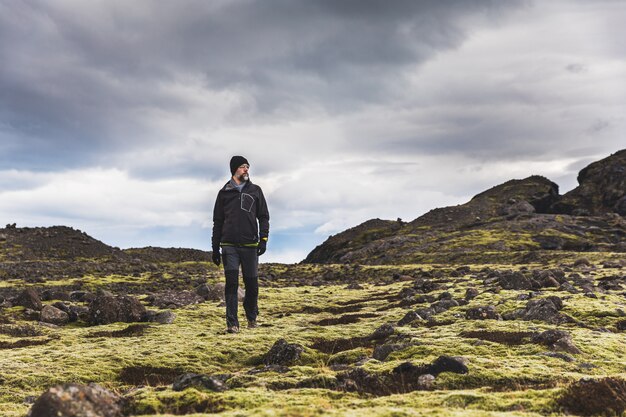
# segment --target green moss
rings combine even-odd
[[[557,295],[565,299],[563,312],[587,324],[589,328],[569,324],[560,326],[572,334],[572,339],[582,353],[573,355],[574,362],[544,355],[549,349],[545,346],[531,343],[512,346],[461,336],[462,332],[470,330],[537,332],[556,327],[539,322],[483,320],[470,321],[463,319],[466,308],[491,304],[502,314],[523,307],[527,301],[517,300],[518,291],[483,292],[466,306],[459,306],[434,316],[437,322],[446,324],[425,327],[426,322],[397,328],[392,340],[407,345],[404,349],[394,352],[384,361],[371,360],[362,367],[369,372],[387,374],[401,363],[428,364],[441,355],[462,356],[467,362],[469,374],[442,373],[436,378],[434,390],[379,397],[334,391],[338,365],[352,365],[364,356],[370,356],[378,341],[331,355],[312,349],[313,343],[321,339],[329,341],[354,337],[366,338],[383,323],[396,323],[409,309],[401,307],[388,308],[390,301],[385,298],[411,286],[412,282],[397,282],[382,286],[368,284],[369,277],[391,277],[395,274],[416,276],[420,271],[446,268],[442,279],[456,298],[461,298],[468,286],[481,284],[472,276],[449,278],[454,265],[417,264],[346,267],[342,265],[271,265],[268,269],[314,277],[322,271],[351,274],[363,283],[364,290],[346,290],[345,284],[319,287],[308,286],[262,287],[259,302],[261,328],[245,329],[238,335],[225,334],[224,308],[216,302],[208,302],[175,310],[177,320],[171,325],[150,324],[144,335],[124,338],[90,337],[93,332],[122,330],[129,324],[119,323],[94,328],[81,325],[51,329],[42,327],[42,338],[51,339],[46,345],[0,350],[0,415],[23,416],[28,408],[23,402],[27,396],[37,396],[53,384],[71,382],[95,382],[120,392],[127,392],[137,415],[173,415],[184,412],[199,416],[214,412],[224,416],[249,415],[357,415],[361,416],[440,415],[478,416],[487,415],[542,415],[559,412],[553,402],[563,385],[586,376],[607,376],[624,375],[624,354],[626,347],[623,334],[594,330],[597,326],[611,328],[620,317],[619,308],[624,308],[622,295],[613,291],[596,299],[554,290],[545,290],[546,295]],[[217,393],[194,389],[177,392],[171,390],[170,380],[139,388],[121,377],[125,370],[143,368],[172,373],[192,372],[211,375],[228,374],[231,390]],[[261,359],[278,338],[305,346],[299,362],[285,370],[265,370]],[[313,323],[340,315],[328,309],[357,305],[359,313],[376,314],[351,324],[322,326]],[[111,275],[102,279],[95,276],[80,277],[90,288],[117,283],[149,280],[149,275],[134,277]],[[22,307],[17,307],[1,312],[21,324]],[[612,254],[584,253],[594,265]],[[579,253],[564,253],[561,262],[571,262],[580,257]],[[517,269],[522,265],[490,264],[490,268]],[[598,268],[592,276],[599,278],[615,272]],[[2,341],[18,341],[26,338],[0,335]],[[487,265],[470,262],[471,271],[478,271]],[[171,264],[172,273],[164,279],[175,279],[176,265]],[[541,264],[526,264],[533,269]],[[307,386],[328,388],[298,388]]]

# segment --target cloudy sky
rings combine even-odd
[[[251,162],[251,179],[264,189],[271,213],[270,245],[264,261],[297,262],[330,235],[372,218],[411,220],[433,208],[464,203],[475,194],[507,180],[540,173],[558,184],[562,193],[574,188],[579,169],[626,146],[626,1],[599,0],[503,1],[489,0],[176,0],[166,1],[0,0],[0,221],[25,226],[67,225],[78,228],[110,245],[122,247],[155,246],[210,249],[212,210],[217,191],[229,179],[228,161],[232,155],[243,154]]]

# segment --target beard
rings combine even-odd
[[[237,177],[237,178],[240,182],[244,182],[249,180],[249,175],[247,174],[242,174]]]

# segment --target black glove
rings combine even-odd
[[[257,255],[259,256],[263,255],[266,251],[267,247],[267,241],[263,239],[261,239],[258,244],[257,249]]]
[[[221,262],[221,256],[219,247],[215,248],[213,248],[212,257],[212,259],[215,264],[215,265],[219,266]]]

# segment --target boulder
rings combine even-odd
[[[383,361],[393,352],[404,349],[406,346],[402,344],[393,343],[391,344],[385,344],[376,346],[373,353],[372,357],[380,361]]]
[[[42,309],[42,305],[41,300],[39,296],[36,291],[32,288],[26,288],[14,299],[12,304],[18,306],[22,306],[26,308],[38,311]]]
[[[565,352],[573,354],[579,354],[581,352],[574,344],[570,333],[564,330],[552,329],[533,336],[532,341],[535,343],[539,343],[550,347],[552,350]]]
[[[480,306],[471,308],[467,310],[465,315],[466,319],[471,320],[483,320],[487,319],[500,320],[503,318],[497,312],[494,306],[489,305],[487,306]]]
[[[53,306],[45,305],[41,311],[40,320],[43,322],[52,324],[60,326],[66,324],[70,321],[69,315],[65,312]]]
[[[417,320],[423,320],[423,319],[417,312],[413,311],[408,311],[410,312],[406,313],[404,317],[397,322],[398,327],[399,326],[403,326]]]
[[[468,301],[478,296],[479,295],[479,291],[476,288],[472,287],[468,287],[466,291],[464,299]]]
[[[181,391],[190,387],[219,392],[227,390],[228,388],[220,378],[213,376],[191,373],[185,373],[176,379],[173,384],[172,389],[175,391]]]
[[[116,297],[108,294],[98,294],[93,302],[89,305],[89,324],[94,325],[107,324],[117,322],[137,322],[142,321],[146,313],[146,309],[137,298],[130,296],[120,296]]]
[[[282,339],[277,340],[270,350],[267,353],[264,358],[264,363],[267,365],[291,365],[298,361],[304,349],[300,344],[289,344],[286,340],[281,338]]]
[[[518,271],[513,272],[511,271],[505,271],[500,274],[498,281],[500,285],[503,289],[524,290],[529,290],[534,287],[533,282],[530,278],[526,277],[522,272]]]
[[[83,385],[68,384],[52,387],[37,399],[28,413],[26,417],[124,417],[122,399],[115,394],[95,384]]]

